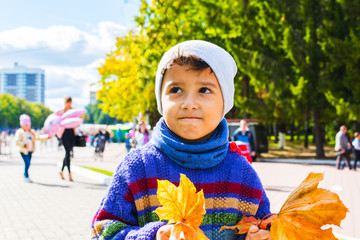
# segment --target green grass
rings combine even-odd
[[[105,170],[91,167],[83,166],[81,166],[81,167],[97,172],[110,176],[112,176],[114,173],[110,171]]]
[[[297,143],[303,143],[304,139],[304,135],[300,135],[300,137],[298,140],[297,137],[298,136],[294,135],[294,141],[292,142]],[[271,136],[273,135],[269,136],[268,135],[268,139],[271,141],[274,141],[275,140],[275,136]],[[309,143],[311,143],[313,140],[313,135],[309,135],[308,138]],[[290,141],[291,137],[290,135],[285,135],[285,139],[286,141]]]
[[[300,137],[298,140],[296,135],[295,137],[294,135],[294,141],[293,139],[292,143],[297,144],[302,146],[304,142],[304,135],[300,135]],[[269,144],[269,146],[277,146],[277,143],[274,143],[275,137],[273,136],[268,136]],[[328,146],[332,146],[331,147],[335,145],[335,138],[331,139],[329,141],[324,143],[324,145]],[[313,142],[313,135],[310,134],[308,137],[308,141],[310,145],[314,145]],[[290,135],[286,135],[285,138],[286,142],[290,142],[291,137]]]

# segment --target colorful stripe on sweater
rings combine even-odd
[[[116,235],[116,239],[122,239],[132,236],[143,239],[154,239],[158,228],[165,224],[161,222],[153,211],[160,205],[156,196],[158,179],[168,180],[178,186],[181,173],[185,174],[195,185],[198,191],[204,189],[206,214],[200,227],[209,239],[245,239],[245,236],[236,235],[233,230],[226,230],[219,232],[220,227],[234,225],[245,215],[251,215],[261,218],[270,212],[270,205],[257,174],[246,159],[229,149],[227,156],[219,165],[210,169],[186,169],[174,163],[164,154],[154,146],[149,144],[144,147],[136,150],[127,155],[119,166],[106,195],[93,221],[92,230],[93,239],[113,239]]]

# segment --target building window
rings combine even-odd
[[[41,87],[45,88],[45,77],[43,73],[41,76]]]
[[[27,89],[26,92],[26,100],[28,101],[32,101],[32,102],[36,101],[36,89]]]
[[[26,74],[26,86],[36,86],[36,74]]]
[[[7,86],[16,86],[17,84],[17,74],[6,74],[5,77],[6,75]]]

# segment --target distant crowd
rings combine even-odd
[[[337,155],[336,162],[336,168],[339,169],[344,169],[344,166],[347,166],[351,171],[351,169],[356,170],[357,166],[357,162],[360,162],[360,136],[359,132],[354,132],[354,137],[352,140],[348,133],[348,129],[346,125],[342,125],[339,130],[340,131],[336,134],[335,141],[335,150]],[[351,166],[350,161],[352,151],[354,154],[354,161],[353,166]]]

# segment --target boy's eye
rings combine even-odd
[[[174,87],[170,89],[170,93],[180,93],[181,91],[182,90],[178,87]]]
[[[202,93],[210,93],[211,92],[208,88],[204,87],[202,88],[201,88],[199,92]]]

